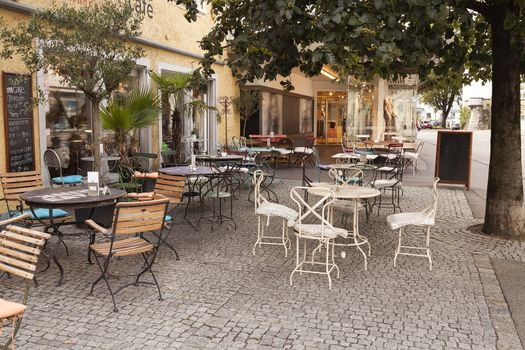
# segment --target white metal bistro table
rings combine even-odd
[[[359,214],[358,210],[359,206],[359,201],[362,199],[367,199],[376,197],[380,195],[380,191],[374,188],[352,185],[346,185],[338,186],[331,184],[329,187],[327,183],[319,183],[316,184],[308,190],[311,194],[316,195],[316,188],[328,188],[334,192],[336,199],[347,200],[353,200],[353,215],[352,234],[354,242],[352,243],[334,243],[335,245],[347,247],[352,246],[356,246],[359,251],[363,254],[365,261],[365,271],[367,268],[367,256],[360,246],[367,243],[368,247],[368,257],[371,253],[371,249],[367,238],[359,233]],[[330,221],[333,221],[333,212],[330,212]],[[321,196],[321,191],[317,193]]]
[[[331,158],[333,158],[339,161],[342,159],[349,161],[354,160],[360,161],[362,158],[365,162],[369,162],[374,160],[379,156],[376,154],[369,154],[349,153],[338,153],[331,156]]]

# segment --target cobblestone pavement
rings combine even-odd
[[[251,255],[256,234],[252,203],[246,201],[246,192],[242,192],[233,209],[239,227],[234,232],[229,225],[216,226],[212,234],[209,224],[198,231],[187,225],[177,225],[168,240],[177,247],[181,260],[176,262],[173,253],[165,249],[160,252],[155,268],[165,300],[159,301],[155,287],[149,285],[127,288],[117,295],[119,312],[112,312],[111,300],[106,288],[101,282],[92,297],[88,295],[90,283],[98,276],[97,266],[86,264],[87,238],[67,238],[71,255],[60,258],[65,268],[65,283],[56,288],[57,272],[56,266],[39,275],[40,287],[32,289],[27,313],[16,343],[17,349],[146,349],[199,348],[222,349],[248,348],[329,349],[518,349],[522,348],[490,262],[490,257],[525,260],[525,244],[472,234],[466,229],[475,223],[462,191],[441,189],[437,224],[430,240],[435,268],[430,273],[426,259],[400,256],[397,269],[392,264],[397,235],[386,226],[387,209],[373,215],[368,223],[362,222],[362,232],[371,242],[372,252],[366,272],[359,252],[354,249],[346,251],[346,258],[336,259],[341,271],[340,281],[334,279],[331,292],[325,276],[295,274],[293,287],[289,285],[289,276],[294,266],[294,253],[285,258],[281,247],[264,246]],[[429,188],[405,188],[401,204],[404,211],[420,211],[431,199]],[[115,285],[126,281],[125,275],[142,268],[142,261],[132,258],[121,258],[110,273],[121,277],[110,280]],[[283,203],[290,205],[289,189],[298,182],[285,181],[276,187]]]

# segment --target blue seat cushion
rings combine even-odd
[[[34,213],[30,210],[28,210],[24,211],[32,215],[27,219],[31,220],[44,219],[49,219],[49,209],[43,208],[36,208],[38,209],[34,209]],[[52,214],[53,218],[62,218],[67,216],[70,214],[65,211],[61,209],[52,209]]]
[[[166,216],[164,218],[165,222],[169,222],[173,221],[173,220],[172,216],[168,215],[164,215]]]
[[[329,170],[331,167],[331,165],[321,164],[318,165],[318,166],[320,170]]]
[[[58,184],[63,184],[61,183],[68,184],[77,184],[82,183],[83,178],[82,177],[81,175],[68,175],[70,176],[58,177],[52,178],[53,183]]]

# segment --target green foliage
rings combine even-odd
[[[173,102],[172,117],[172,147],[176,152],[175,159],[180,160],[182,156],[182,116],[187,115],[191,116],[195,122],[196,116],[209,110],[214,110],[216,109],[206,104],[202,99],[198,98],[198,93],[205,91],[207,80],[201,76],[199,72],[185,73],[158,74],[154,72],[150,72],[151,78],[159,90]]]
[[[148,89],[134,90],[119,99],[114,99],[109,102],[107,106],[101,108],[100,116],[103,128],[123,135],[128,134],[139,129],[153,125],[157,119],[160,108],[159,98],[154,90]]]
[[[130,43],[130,39],[139,37],[141,33],[140,28],[142,17],[135,14],[126,0],[111,0],[100,2],[92,2],[84,6],[69,6],[67,2],[60,6],[54,3],[51,7],[34,12],[27,23],[21,21],[15,28],[6,25],[0,17],[0,58],[9,59],[16,55],[24,62],[30,72],[35,73],[41,70],[45,72],[52,71],[59,73],[65,83],[82,91],[93,104],[93,148],[95,169],[100,169],[100,154],[98,145],[100,137],[99,104],[104,99],[110,98],[111,94],[130,73],[134,67],[137,59],[143,55],[143,50],[137,46]],[[41,98],[43,92],[38,92]]]
[[[142,18],[135,14],[125,0],[113,0],[100,3],[93,2],[85,6],[54,5],[50,8],[34,12],[27,23],[20,23],[15,27],[5,26],[0,19],[0,41],[2,45],[0,57],[8,59],[17,54],[31,72],[52,70],[59,73],[65,83],[82,91],[93,101],[99,101],[110,96],[111,92],[127,77],[135,65],[136,59],[143,55],[143,50],[123,40],[137,37],[141,34],[140,29]],[[34,45],[37,38],[39,45]]]
[[[261,101],[261,94],[259,90],[241,89],[239,97],[234,98],[233,101],[235,107],[239,112],[240,118],[243,122],[243,136],[245,136],[246,125],[249,120],[255,112],[259,109]]]
[[[101,108],[100,115],[102,125],[104,129],[115,132],[106,141],[114,142],[123,163],[127,163],[128,157],[131,149],[137,146],[138,141],[136,133],[140,128],[144,128],[153,125],[157,120],[160,109],[160,100],[155,90],[146,89],[134,90],[118,99],[114,99],[109,102],[107,106]]]
[[[426,104],[442,112],[442,127],[446,127],[446,120],[454,102],[460,103],[461,99],[463,83],[463,75],[455,72],[449,72],[449,75],[441,76],[429,75],[426,83],[430,86],[421,94],[421,101]]]
[[[465,128],[469,120],[471,115],[471,111],[469,107],[463,106],[465,107],[461,107],[460,112],[460,128],[463,129]]]

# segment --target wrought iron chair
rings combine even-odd
[[[403,156],[405,159],[405,169],[406,169],[410,166],[412,166],[412,172],[414,175],[417,173],[418,167],[418,162],[424,143],[423,141],[420,141],[417,146],[415,152],[405,152],[404,151]]]
[[[258,219],[257,224],[257,239],[252,250],[255,256],[255,248],[259,245],[259,249],[263,245],[282,245],[285,250],[285,257],[287,257],[288,251],[291,247],[291,243],[288,234],[288,228],[293,225],[298,217],[298,212],[286,206],[268,201],[261,193],[261,184],[264,180],[265,175],[262,170],[255,170],[253,180],[255,197],[254,195],[255,213]],[[266,217],[266,226],[269,227],[270,223],[270,218],[274,217],[282,219],[282,232],[281,236],[270,236],[265,234],[264,225],[260,219]]]
[[[12,225],[9,225],[0,232],[0,273],[0,282],[4,282],[1,276],[6,274],[13,280],[8,284],[18,286],[22,285],[17,278],[23,279],[25,286],[21,303],[14,302],[6,300],[0,298],[0,332],[6,321],[11,323],[11,336],[4,345],[0,340],[0,348],[7,349],[10,345],[14,350],[14,340],[19,329],[26,309],[29,295],[29,291],[33,280],[40,253],[44,246],[46,241],[50,238],[50,234]],[[9,219],[0,222],[0,226],[3,226],[14,221],[14,219]]]
[[[282,148],[286,150],[286,152],[285,153],[281,153],[277,156],[276,161],[278,162],[287,163],[289,168],[290,167],[293,154],[295,149],[293,141],[289,138],[285,137],[286,138],[281,138],[278,143],[278,148]]]
[[[265,175],[263,182],[261,184],[261,190],[265,192],[268,199],[275,202],[279,203],[278,197],[271,187],[275,179],[276,168],[275,167],[275,157],[277,157],[279,153],[275,151],[271,151],[269,155],[261,153],[256,154],[254,158],[255,167],[254,167],[248,172],[253,178],[255,170],[262,170]],[[248,194],[248,200],[251,200],[251,197],[254,191],[253,187]]]
[[[238,171],[232,166],[230,166],[222,171],[217,169],[217,173],[215,175],[208,177],[208,182],[203,185],[201,193],[202,202],[206,208],[208,208],[211,213],[210,215],[205,216],[203,211],[198,221],[198,226],[200,226],[202,220],[206,221],[210,223],[212,232],[213,232],[215,222],[221,225],[225,222],[233,222],[235,231],[237,228],[236,222],[233,216],[233,200],[235,187],[234,174]],[[225,206],[225,201],[229,201],[229,215],[226,215],[223,210]]]
[[[430,230],[435,224],[435,219],[437,210],[438,196],[437,185],[440,179],[436,177],[433,182],[432,197],[432,204],[421,212],[410,212],[394,214],[387,217],[387,221],[391,229],[395,230],[399,229],[398,238],[398,245],[395,252],[394,261],[394,267],[396,267],[396,260],[399,255],[419,256],[428,258],[429,264],[429,269],[432,270],[432,262],[430,248]],[[426,242],[425,247],[415,246],[407,246],[402,244],[402,237],[405,229],[410,226],[426,228]],[[425,254],[410,253],[410,251],[424,251]]]
[[[304,146],[302,147],[295,147],[294,152],[296,159],[295,165],[296,164],[298,164],[301,160],[305,161],[305,159],[308,164],[314,164],[314,160],[312,156],[316,138],[313,136],[306,136],[304,139]]]
[[[385,172],[387,178],[380,179],[376,179],[373,183],[372,187],[379,189],[381,191],[381,195],[379,197],[379,202],[376,201],[372,206],[378,205],[378,216],[381,207],[388,207],[393,208],[394,214],[397,208],[401,211],[400,202],[400,197],[402,189],[402,183],[404,167],[404,159],[402,155],[398,153],[398,155],[392,164],[392,170]],[[384,203],[383,198],[387,191],[391,191],[391,203]]]
[[[142,192],[142,181],[139,177],[135,176],[135,170],[127,165],[119,164],[117,168],[119,179],[119,183],[115,184],[115,187],[124,190],[128,193],[135,192]]]
[[[330,167],[330,165],[328,164],[321,164],[320,156],[318,151],[317,147],[314,147],[313,150],[314,163],[315,165],[318,169],[318,182],[322,181],[321,180],[321,173],[324,171],[329,171]],[[303,165],[306,162],[302,162]]]
[[[114,311],[118,311],[115,300],[115,295],[124,288],[133,285],[147,282],[140,282],[140,278],[147,272],[150,273],[157,288],[160,300],[162,300],[161,290],[152,268],[160,246],[166,240],[163,235],[165,228],[165,219],[169,202],[168,197],[149,201],[139,202],[121,202],[116,204],[112,227],[108,229],[103,228],[92,220],[88,220],[84,222],[96,232],[108,238],[107,242],[90,244],[89,251],[93,255],[102,274],[93,282],[90,291],[91,296],[95,287],[102,279],[106,283],[112,299]],[[113,293],[108,277],[109,264],[115,258],[121,258],[140,254],[143,258],[145,267],[137,276],[134,282],[123,286]],[[148,241],[143,235],[148,232],[158,232],[156,243]],[[124,236],[133,236],[128,238],[119,239]]]
[[[56,185],[60,185],[64,186],[67,185],[72,186],[81,185],[83,182],[83,177],[80,175],[73,175],[63,176],[63,169],[61,160],[57,152],[51,149],[47,149],[44,153],[43,157],[46,168],[48,172],[49,177],[51,186]],[[59,176],[53,177],[51,173],[52,168],[54,172],[58,172]]]
[[[335,269],[339,279],[339,270],[334,259],[334,241],[336,237],[348,237],[348,231],[344,229],[334,227],[330,222],[330,207],[334,200],[335,196],[334,192],[327,188],[317,187],[304,187],[301,186],[292,188],[290,195],[293,201],[297,204],[299,216],[293,227],[296,235],[296,266],[290,276],[290,285],[292,285],[293,274],[297,272],[301,273],[323,274],[328,277],[329,285],[331,291],[331,272]],[[307,259],[307,252],[308,242],[316,242],[317,244],[314,251],[318,250],[321,246],[325,248],[325,262],[314,261],[315,255],[312,251],[311,259]],[[309,191],[313,191],[320,199],[315,204],[311,205],[305,195]],[[313,269],[304,269],[308,265],[324,265],[324,271],[320,271]],[[300,240],[303,240],[303,247],[302,258],[300,252]]]

